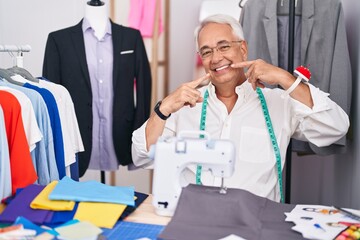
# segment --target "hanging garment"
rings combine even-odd
[[[0,201],[4,198],[11,196],[11,177],[10,160],[8,144],[6,133],[5,122],[3,111],[1,105],[0,106]]]
[[[151,75],[150,68],[142,37],[139,31],[116,24],[111,21],[111,27],[113,46],[113,91],[114,95],[113,102],[113,120],[112,118],[113,131],[112,136],[118,163],[122,165],[127,165],[132,163],[131,151],[131,138],[133,130],[137,129],[149,117],[150,111],[151,85]],[[92,130],[93,126],[92,107],[92,92],[85,51],[82,21],[76,25],[68,28],[53,32],[49,34],[46,46],[43,68],[43,76],[51,81],[62,85],[67,88],[73,100],[85,151],[78,154],[79,158],[79,174],[80,178],[84,174],[88,167],[92,148]],[[134,79],[136,79],[137,86],[136,97],[136,108],[134,105]]]
[[[0,86],[6,86],[15,89],[24,93],[30,100],[35,113],[36,120],[43,137],[40,141],[36,143],[35,150],[31,151],[31,155],[38,177],[38,183],[41,185],[45,185],[49,183],[54,180],[59,180],[58,170],[56,165],[54,148],[53,137],[49,115],[46,104],[40,94],[34,90],[23,87],[18,85],[3,81],[0,81]]]
[[[342,5],[340,0],[307,0],[302,2],[301,23],[301,64],[310,68],[312,73],[311,82],[314,86],[318,87],[323,91],[330,93],[330,98],[345,110],[346,114],[350,112],[352,78],[351,75],[351,68],[346,36],[346,32]],[[260,58],[272,64],[278,66],[279,62],[278,55],[278,43],[277,0],[251,0],[246,3],[241,13],[241,21],[248,46],[248,56],[250,60]],[[315,153],[322,154],[331,154],[339,151],[346,143],[345,136],[335,144],[328,147],[319,148],[310,143],[311,148]]]
[[[55,98],[51,92],[47,89],[38,87],[29,83],[25,83],[23,86],[27,88],[32,89],[38,92],[43,98],[46,104],[48,111],[50,119],[53,136],[55,156],[56,163],[58,170],[59,178],[65,177],[65,171],[64,150],[64,146],[62,132],[62,128],[58,109]]]
[[[12,194],[14,194],[18,188],[22,188],[27,186],[33,183],[37,180],[37,176],[31,157],[25,133],[24,128],[23,122],[21,114],[21,107],[18,101],[14,95],[8,92],[0,90],[0,105],[3,109],[5,122],[6,131],[9,148],[10,164],[11,172]]]
[[[82,141],[78,124],[73,103],[70,95],[67,89],[63,85],[53,83],[49,81],[43,79],[39,79],[38,78],[39,82],[38,86],[46,89],[50,91],[53,95],[56,101],[58,107],[60,120],[61,122],[63,136],[65,159],[65,168],[75,162],[75,154],[79,152],[84,151],[84,147]]]
[[[37,144],[42,138],[43,137],[36,120],[35,112],[31,103],[30,99],[22,92],[18,90],[11,88],[3,86],[0,86],[0,90],[6,91],[9,92],[15,96],[19,102],[21,106],[21,112],[26,136],[29,147],[30,152],[34,150],[36,146],[36,142]]]
[[[128,19],[129,27],[131,27],[140,30],[143,37],[152,38],[153,34],[155,22],[156,6],[158,2],[160,4],[159,8],[159,34],[163,33],[163,25],[162,20],[161,5],[160,1],[156,0],[130,0],[130,10]]]

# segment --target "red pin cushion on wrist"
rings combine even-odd
[[[297,78],[295,81],[281,96],[283,98],[284,98],[290,94],[298,85],[301,81],[302,80],[306,81],[307,82],[309,81],[311,77],[311,73],[309,69],[303,66],[299,66],[294,70],[294,74],[298,75],[297,76]]]
[[[311,77],[311,73],[309,69],[303,66],[298,66],[294,71],[294,73],[298,75],[298,77],[300,77],[304,80],[308,82],[309,81]]]

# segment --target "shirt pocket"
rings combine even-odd
[[[238,157],[239,161],[243,161],[253,163],[259,163],[268,162],[272,157],[271,147],[272,147],[269,134],[267,129],[256,128],[250,127],[242,127],[241,132],[239,147]]]

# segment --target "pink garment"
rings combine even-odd
[[[130,5],[130,11],[128,19],[129,27],[131,27],[140,30],[141,34],[144,38],[149,38],[153,36],[154,25],[155,21],[154,22],[156,7],[157,0],[131,0]],[[159,1],[160,5],[159,10],[159,36],[163,31],[162,16],[161,5],[161,1]]]

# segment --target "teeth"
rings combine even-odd
[[[218,71],[222,70],[228,67],[228,65],[224,65],[226,66],[223,66],[214,70]]]

